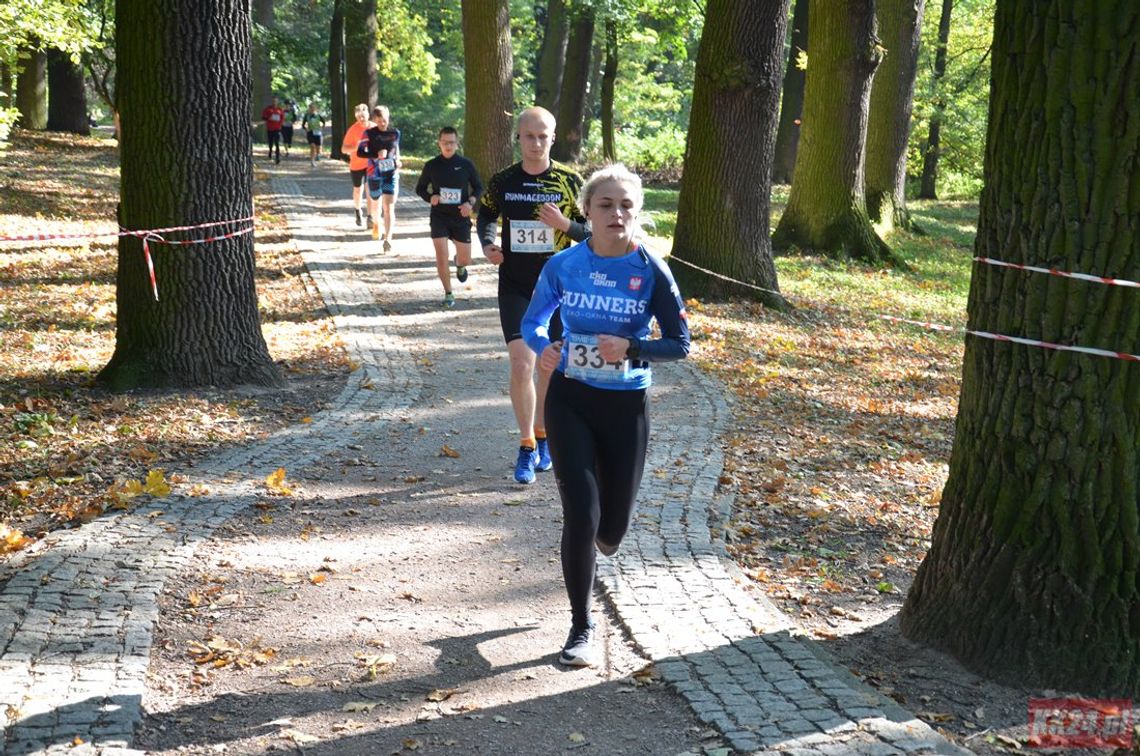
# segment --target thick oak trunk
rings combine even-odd
[[[787,24],[787,2],[741,3],[731,0],[709,0],[696,67],[693,100],[671,266],[686,295],[713,297],[736,295],[751,297],[783,310],[787,305],[780,294],[769,243],[770,169],[784,66],[782,56]],[[730,277],[767,291],[726,282],[714,274]],[[712,271],[714,275],[696,270],[693,265]]]
[[[535,104],[543,107],[553,113],[558,113],[560,91],[565,63],[566,50],[569,32],[569,17],[564,0],[549,0],[546,12],[543,41],[540,51],[535,87]]]
[[[50,49],[47,54],[49,101],[46,130],[68,132],[86,135],[90,134],[90,125],[88,119],[87,102],[82,68],[65,53],[57,49]]]
[[[935,107],[929,123],[928,137],[923,150],[923,163],[919,195],[920,199],[937,199],[937,179],[940,154],[940,141],[941,121],[945,103],[941,91],[947,65],[947,51],[950,32],[953,0],[943,0],[938,33],[938,46],[936,52],[933,73],[933,87],[936,94]]]
[[[345,77],[347,100],[351,108],[360,103],[368,104],[370,108],[381,103],[379,99],[377,57],[377,42],[378,28],[376,0],[342,0],[341,6],[344,17]],[[399,103],[394,103],[392,107],[397,108]]]
[[[808,44],[809,0],[795,0],[792,23],[791,41],[783,87],[780,115],[771,173],[772,183],[790,184],[792,180],[798,145],[803,110],[805,71],[799,64],[801,54],[806,53]]]
[[[465,155],[472,160],[481,176],[488,177],[512,163],[513,108],[512,57],[508,0],[462,0],[462,24],[464,40],[481,40],[483,44],[469,43],[464,45],[466,111]]]
[[[21,68],[16,79],[16,106],[20,112],[16,125],[26,129],[41,130],[45,128],[47,123],[47,58],[45,53],[37,50],[25,49],[20,52],[18,64]]]
[[[573,14],[566,54],[566,63],[557,113],[556,138],[551,153],[556,160],[575,163],[581,157],[582,143],[582,130],[585,114],[585,104],[590,78],[595,17],[592,7],[577,7]]]
[[[344,137],[348,127],[348,103],[345,80],[345,46],[344,19],[341,0],[335,0],[330,26],[329,49],[327,67],[330,86],[331,154],[334,159],[344,160],[346,156],[341,148]]]
[[[865,194],[869,219],[881,229],[910,228],[910,223],[905,201],[907,152],[921,29],[925,0],[877,0],[876,7],[880,35],[886,50],[885,58],[875,75],[871,96],[866,153],[866,175]]]
[[[973,669],[1024,685],[1129,697],[1140,693],[1140,433],[1140,369],[1126,361],[969,337],[966,343],[955,442],[931,548],[919,569],[900,618],[906,635],[950,651]],[[1140,277],[1137,231],[1140,227],[1140,103],[1135,86],[1140,77],[1140,37],[1118,31],[1140,29],[1140,6],[1132,0],[998,0],[994,25],[993,72],[976,254],[1025,264],[1135,280]],[[970,329],[1140,354],[1140,311],[1134,290],[978,264],[972,276],[968,310]]]
[[[885,243],[877,236],[867,216],[864,193],[864,153],[872,78],[883,55],[877,39],[873,0],[818,0],[812,3],[809,30],[810,62],[806,73],[804,115],[793,181],[787,205],[771,241],[775,249],[818,253],[841,259],[852,258],[875,263],[898,263]]]
[[[250,14],[246,0],[118,0],[116,35],[121,126],[121,183],[119,223],[126,229],[138,230],[244,219],[252,215],[252,161],[247,108],[250,98]],[[173,246],[150,241],[160,300],[153,297],[140,238],[120,237],[118,258],[116,349],[98,380],[113,389],[247,384],[281,385],[281,375],[269,355],[260,329],[254,280],[253,238],[250,234],[193,246]],[[166,235],[170,239],[199,239],[240,228],[237,224]],[[210,65],[202,65],[201,50],[211,49]]]

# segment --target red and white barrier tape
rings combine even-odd
[[[977,262],[999,267],[1003,267],[1034,272],[1103,284],[1135,288],[1140,288],[1140,282],[1082,273],[1064,271],[1053,268],[1047,268],[1003,261],[992,258],[978,256],[972,259]]]
[[[1044,348],[1057,351],[1074,352],[1118,359],[1129,361],[1140,362],[1140,355],[1089,347],[1065,345],[1020,337],[948,326],[939,324],[912,320],[885,315],[878,315],[880,319],[919,326],[928,329],[964,333],[981,338]]]
[[[16,236],[0,236],[0,242],[56,241],[61,240],[86,240],[98,238],[125,236],[131,236],[142,237],[147,235],[208,228],[217,226],[253,222],[254,216],[239,219],[210,222],[201,224],[177,226],[153,229],[131,230],[121,228],[117,231],[88,233],[48,234],[39,234]]]
[[[223,234],[202,239],[190,240],[166,240],[158,232],[147,232],[142,238],[143,251],[148,270],[152,291],[155,301],[159,300],[155,272],[149,247],[149,243],[185,246],[200,244],[232,238],[253,232],[255,228],[251,225],[247,228]]]

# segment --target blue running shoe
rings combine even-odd
[[[535,467],[538,460],[538,455],[534,450],[527,447],[520,447],[514,474],[514,478],[518,483],[527,484],[533,483],[536,478],[535,471]]]
[[[548,443],[548,439],[538,439],[536,452],[538,456],[538,460],[535,466],[535,471],[549,471],[552,467],[552,462],[549,451]]]

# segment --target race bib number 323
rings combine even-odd
[[[531,220],[512,220],[510,222],[510,248],[512,252],[536,254],[550,253],[554,251],[554,230],[541,221]]]
[[[455,205],[461,203],[462,190],[458,188],[439,187],[440,204],[451,205]]]
[[[629,380],[629,360],[624,360],[614,363],[608,362],[600,355],[596,336],[591,335],[569,334],[568,339],[568,351],[565,373],[568,377],[580,380],[592,380],[597,382],[622,383]]]

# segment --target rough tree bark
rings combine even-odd
[[[25,49],[20,52],[17,64],[21,68],[16,78],[16,106],[20,112],[16,125],[26,129],[41,130],[45,128],[47,123],[47,58],[44,51]]]
[[[930,118],[928,136],[923,151],[923,165],[920,186],[919,199],[937,199],[937,191],[936,187],[940,154],[940,133],[944,102],[941,89],[947,65],[947,51],[950,32],[953,0],[943,0],[938,33],[938,46],[936,52],[933,73],[933,87],[936,94],[934,111]]]
[[[379,99],[377,57],[377,42],[378,28],[376,0],[342,0],[341,5],[344,20],[345,70],[345,83],[349,108],[363,102],[370,107],[380,104]]]
[[[954,446],[930,549],[919,569],[901,615],[905,635],[946,650],[982,673],[1032,688],[1054,688],[1125,697],[1140,693],[1140,403],[1140,369],[1126,361],[970,337],[966,343]],[[1140,37],[1122,31],[1140,29],[1140,6],[1132,0],[998,0],[995,12],[992,79],[983,190],[976,243],[976,254],[1024,264],[1137,280],[1140,276],[1136,239],[1140,223],[1140,102],[1135,87],[1140,77]],[[979,264],[973,272],[967,312],[970,329],[1140,354],[1140,314],[1134,290]]]
[[[48,96],[48,114],[46,126],[47,130],[69,132],[84,135],[90,134],[83,70],[68,54],[56,49],[50,49],[47,54]]]
[[[331,154],[334,159],[342,160],[346,158],[341,146],[348,127],[348,103],[345,80],[345,39],[342,0],[335,0],[330,27],[329,49],[327,67],[330,86]]]
[[[464,48],[466,110],[465,155],[473,161],[481,176],[488,177],[512,163],[513,107],[512,56],[508,0],[462,0],[462,20]]]
[[[250,100],[250,14],[247,0],[117,0],[116,44],[122,133],[119,223],[125,228],[138,230],[242,219],[252,215],[252,160],[247,108]],[[260,328],[254,280],[253,236],[249,234],[195,246],[150,245],[161,299],[153,298],[140,238],[120,237],[118,254],[116,351],[98,376],[99,382],[113,389],[249,384],[281,385],[281,374],[269,355]],[[240,227],[232,225],[167,235],[169,239],[201,238]],[[211,49],[210,65],[202,65],[201,50]]]
[[[788,306],[780,294],[769,243],[770,169],[784,66],[782,56],[787,24],[787,1],[742,4],[733,0],[709,0],[696,67],[693,100],[671,267],[686,295],[709,297],[739,295],[751,297],[782,310]],[[738,286],[689,266],[695,265],[769,291]]]
[[[867,216],[864,194],[864,154],[871,83],[883,54],[877,38],[873,0],[826,0],[812,3],[809,30],[810,62],[806,73],[804,114],[797,159],[788,204],[771,239],[776,252],[794,248],[841,259],[852,258],[877,263],[900,264],[875,232]]]
[[[600,120],[601,112],[600,98],[599,94],[602,86],[603,65],[605,57],[604,40],[604,35],[595,34],[591,57],[590,70],[584,106],[582,130],[582,143],[588,143],[594,120]]]
[[[791,42],[784,80],[779,122],[771,174],[772,183],[788,184],[792,181],[798,145],[803,108],[805,72],[798,64],[799,55],[808,49],[809,0],[795,0],[792,23]]]
[[[252,83],[252,94],[250,102],[250,121],[257,124],[254,128],[255,139],[261,143],[267,140],[265,123],[260,119],[263,109],[270,104],[273,95],[272,82],[272,71],[269,50],[263,41],[254,41],[252,47],[250,72]],[[251,0],[250,8],[253,22],[265,29],[271,29],[274,24],[274,0]]]
[[[617,159],[614,126],[614,91],[618,68],[618,44],[617,23],[612,17],[605,22],[605,61],[603,71],[601,89],[601,122],[603,150],[603,159],[614,163]]]
[[[569,17],[564,0],[548,0],[543,40],[540,52],[535,87],[535,104],[544,107],[552,113],[558,113],[561,85],[565,63],[566,50],[569,31]]]
[[[865,197],[869,219],[880,229],[911,228],[905,197],[907,150],[925,0],[877,0],[876,7],[880,36],[886,49],[886,55],[875,76],[871,96],[866,151]]]
[[[590,77],[595,19],[595,13],[592,7],[579,5],[573,10],[561,91],[559,101],[559,109],[556,114],[556,138],[550,153],[554,159],[565,162],[575,162],[580,158],[582,146],[582,130],[585,114],[585,104]]]

